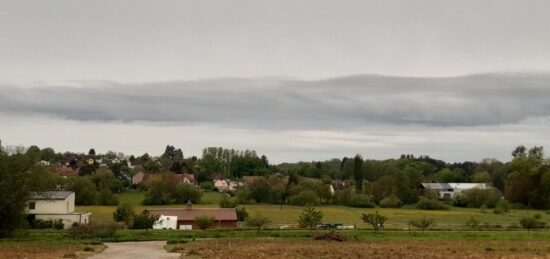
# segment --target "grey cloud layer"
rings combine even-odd
[[[194,81],[145,83],[141,84],[124,84],[112,82],[81,82],[81,87],[55,86],[24,88],[3,85],[0,94],[0,111],[5,114],[40,114],[81,121],[165,122],[180,124],[194,124],[215,123],[247,128],[308,129],[331,129],[344,130],[364,127],[374,123],[393,124],[417,124],[431,126],[471,126],[515,123],[528,118],[550,116],[550,74],[484,74],[470,76],[446,78],[415,78],[362,75],[315,81],[308,81],[280,78],[266,78],[248,79],[230,78]]]

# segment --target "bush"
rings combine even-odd
[[[493,188],[489,189],[474,189],[463,191],[462,195],[466,201],[468,207],[478,208],[484,205],[488,208],[495,208],[499,202],[502,198],[502,193],[496,189]]]
[[[199,229],[204,230],[212,226],[214,222],[215,219],[213,217],[203,216],[198,216],[194,218],[194,222],[196,223],[199,228]]]
[[[362,214],[361,218],[363,221],[364,222],[371,225],[375,231],[379,231],[378,230],[383,228],[384,227],[384,223],[389,219],[387,217],[379,214],[377,210],[374,214],[372,213],[366,214]]]
[[[299,217],[298,224],[299,222],[300,227],[304,228],[306,227],[310,229],[314,229],[319,224],[320,224],[322,219],[324,215],[321,211],[317,210],[310,204],[302,211],[302,212]]]
[[[233,208],[237,207],[238,203],[236,199],[232,199],[224,195],[222,199],[221,199],[219,204],[220,206],[220,208]]]
[[[156,221],[158,220],[160,216],[154,215],[150,215],[147,210],[143,210],[141,214],[133,216],[131,221],[130,228],[133,229],[151,229]]]
[[[210,181],[204,181],[199,184],[200,188],[206,191],[213,191],[215,187],[214,183]]]
[[[501,199],[498,203],[496,208],[502,212],[503,213],[508,213],[511,209],[511,205],[507,200],[503,199]]]
[[[92,224],[77,225],[73,226],[69,231],[69,236],[78,239],[87,239],[102,238],[106,238],[113,237],[116,232],[116,225],[112,224],[98,224],[90,223]]]
[[[364,208],[372,208],[376,207],[375,203],[372,200],[372,196],[363,194],[352,194],[350,198],[347,203],[347,205],[351,207]]]
[[[347,236],[345,234],[337,232],[333,230],[329,232],[326,232],[322,233],[314,236],[314,240],[333,241],[343,242],[348,240]]]
[[[248,218],[249,214],[246,210],[245,206],[240,208],[236,208],[237,217],[238,221],[242,222],[246,220]]]
[[[99,192],[98,201],[99,205],[103,205],[110,206],[118,205],[119,202],[118,199],[111,191],[107,190],[102,190],[104,191]]]
[[[413,220],[409,221],[409,224],[414,227],[422,230],[422,232],[431,227],[435,226],[435,220],[431,218],[428,218],[424,216],[424,217],[421,218],[417,220]]]
[[[401,206],[401,201],[395,194],[391,194],[391,195],[382,199],[379,203],[380,207],[387,208],[397,208]]]
[[[543,228],[545,227],[546,223],[542,221],[541,221],[535,217],[523,217],[525,218],[521,218],[519,222],[522,227],[528,230],[532,229]]]
[[[52,228],[53,226],[53,222],[51,221],[46,221],[38,219],[35,219],[30,222],[30,227],[34,229],[43,229]]]
[[[129,225],[131,221],[135,214],[132,205],[128,203],[124,203],[124,204],[119,205],[116,210],[113,214],[113,220],[116,222],[124,222]]]
[[[59,230],[63,229],[64,228],[64,224],[63,224],[62,220],[57,220],[53,222],[53,228]]]
[[[302,191],[298,194],[294,196],[290,197],[289,202],[291,205],[295,205],[304,206],[308,204],[315,205],[319,205],[320,203],[318,196],[312,191],[308,190],[303,190],[305,191]]]
[[[435,200],[431,200],[426,198],[421,198],[421,199],[415,206],[415,208],[425,210],[449,210],[449,206],[444,204],[440,202]]]
[[[472,228],[476,228],[478,227],[480,222],[478,222],[480,221],[474,218],[475,217],[470,217],[470,218],[467,222],[466,220],[465,226]]]

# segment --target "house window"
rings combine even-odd
[[[35,202],[30,202],[29,204],[29,208],[30,210],[34,210],[35,208]]]

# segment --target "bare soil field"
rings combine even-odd
[[[317,241],[259,240],[243,240],[219,240],[197,241],[176,245],[168,245],[167,250],[175,252],[181,252],[184,258],[297,258],[550,258],[550,241],[373,241],[357,241],[339,242]]]
[[[42,259],[65,258],[76,258],[86,256],[102,250],[104,246],[98,245],[89,246],[82,244],[76,244],[52,242],[2,242],[0,245],[0,259],[7,259],[24,258],[31,259],[38,258]],[[90,247],[93,251],[86,252],[84,251],[86,247]]]

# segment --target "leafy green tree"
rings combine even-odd
[[[190,200],[193,203],[199,203],[203,194],[201,190],[197,187],[195,185],[184,183],[179,183],[175,188],[175,192],[173,193],[174,199],[176,203],[185,203]]]
[[[75,192],[75,203],[78,205],[92,205],[97,204],[99,196],[96,185],[87,177],[74,177],[69,179],[68,180],[68,187],[67,185],[68,190]]]
[[[354,162],[353,173],[353,177],[355,181],[355,185],[356,189],[358,192],[362,192],[363,188],[364,173],[363,166],[363,160],[362,158],[358,153],[354,158],[353,164]]]
[[[384,223],[389,219],[387,217],[379,214],[377,210],[375,213],[362,214],[361,218],[363,221],[364,222],[371,225],[376,232],[384,227]]]
[[[129,225],[132,219],[135,215],[134,209],[132,205],[129,203],[124,203],[120,205],[119,205],[116,210],[113,214],[113,220],[117,222],[124,222]]]
[[[309,228],[310,230],[316,228],[316,226],[320,224],[322,219],[324,215],[322,212],[316,209],[312,206],[308,205],[302,212],[299,217],[298,222],[301,227]]]
[[[471,177],[471,181],[475,183],[490,183],[491,181],[491,177],[489,173],[485,171],[481,171],[483,172],[477,172]]]
[[[271,221],[268,217],[263,216],[260,214],[257,213],[253,215],[248,217],[245,222],[246,222],[246,225],[252,227],[256,228],[258,233],[260,232],[260,230],[272,222]]]
[[[220,208],[233,208],[237,207],[238,203],[236,199],[232,199],[229,197],[224,195],[220,201],[219,206],[220,204]]]
[[[401,202],[398,197],[394,194],[390,195],[391,196],[386,197],[379,202],[380,206],[384,208],[396,208],[400,206],[401,204]]]
[[[146,183],[147,192],[145,193],[145,197],[142,203],[145,205],[162,205],[169,204],[173,203],[173,195],[175,192],[176,186],[175,184],[164,179],[153,179]]]
[[[53,187],[54,182],[49,173],[41,166],[36,166],[31,163],[31,158],[21,154],[10,155],[0,152],[0,237],[8,236],[12,234],[14,230],[23,224],[25,217],[25,211],[28,201],[31,197],[33,192],[37,192],[49,190]]]

